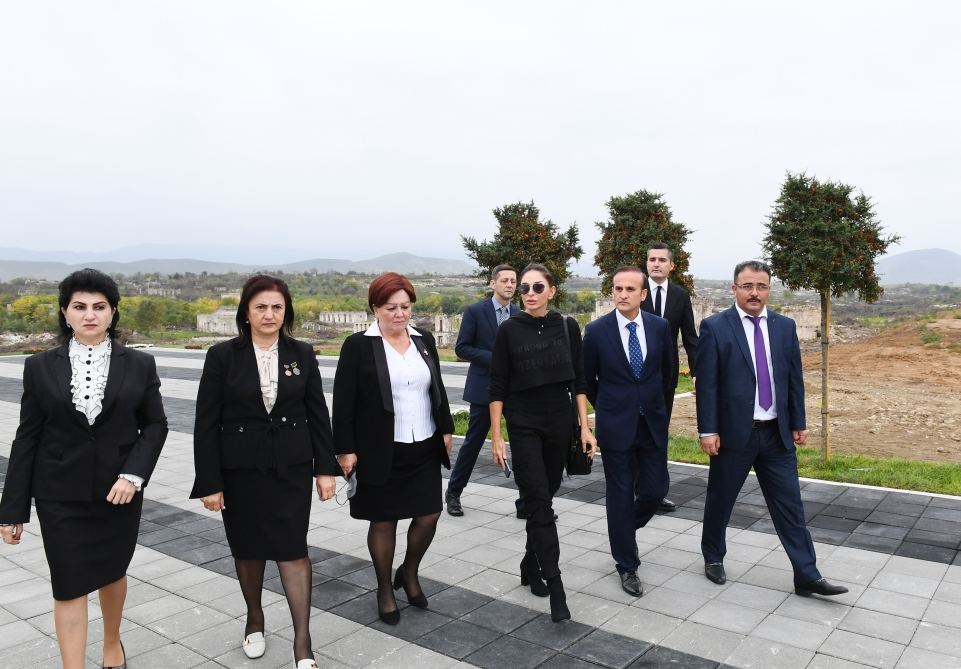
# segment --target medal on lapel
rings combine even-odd
[[[284,369],[284,374],[289,377],[293,375],[300,375],[301,371],[298,366],[298,362],[294,362],[283,365]]]

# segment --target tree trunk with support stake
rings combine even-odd
[[[829,388],[828,384],[829,370],[829,333],[830,311],[830,293],[825,291],[820,294],[821,302],[821,329],[820,333],[822,382],[821,383],[821,457],[822,463],[827,463],[830,457],[829,422]]]

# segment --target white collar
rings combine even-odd
[[[618,324],[619,329],[624,329],[629,323],[633,322],[638,324],[643,329],[642,315],[642,311],[639,311],[637,316],[632,320],[627,319],[621,312],[615,309],[615,313]]]
[[[652,278],[650,278],[650,283],[654,284],[655,287],[658,286],[662,287],[666,292],[668,288],[669,279],[666,279],[662,282],[658,282]]]
[[[375,337],[383,337],[382,333],[380,330],[378,321],[375,319],[373,323],[368,328],[364,333],[364,336]],[[410,336],[421,336],[421,333],[417,332],[408,322],[407,327],[407,331]]]
[[[735,307],[738,313],[741,320],[743,321],[744,318],[754,318],[745,311],[735,302]],[[767,319],[768,315],[766,304],[762,311],[759,315],[762,318]]]
[[[108,335],[102,342],[92,346],[80,342],[72,336],[69,343],[69,355],[75,357],[87,352],[91,355],[100,356],[108,355],[111,351],[111,339]]]

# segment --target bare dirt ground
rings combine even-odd
[[[831,345],[829,379],[830,439],[832,451],[943,462],[961,463],[961,320],[948,313],[932,321],[904,323],[851,341]],[[820,403],[821,391],[820,350],[816,341],[803,347],[809,444],[816,447],[820,444]],[[695,436],[696,427],[693,397],[676,401],[671,429],[672,433]]]

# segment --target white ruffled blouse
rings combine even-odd
[[[69,357],[72,371],[71,386],[74,407],[86,416],[88,424],[92,425],[102,410],[102,405],[109,369],[111,353],[111,340],[108,336],[103,342],[94,346],[84,345],[72,338],[69,345]]]
[[[278,339],[267,349],[261,349],[256,343],[253,347],[256,355],[261,391],[265,408],[268,413],[272,410],[276,400],[279,376],[278,359]]]

